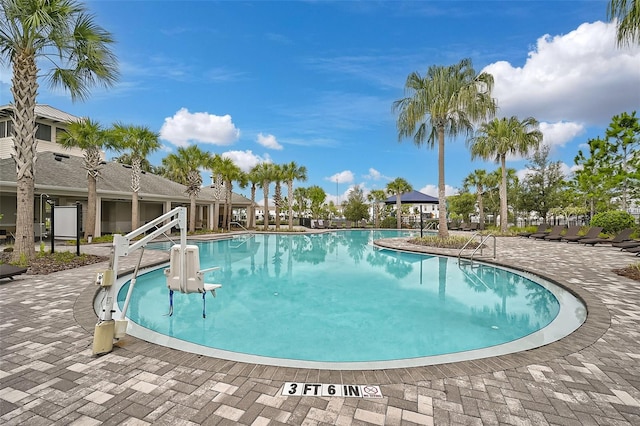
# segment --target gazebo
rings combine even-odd
[[[424,204],[438,204],[439,202],[438,198],[413,190],[409,192],[401,194],[400,197],[400,204],[420,204],[420,224],[421,238],[423,235],[423,229],[422,206]],[[394,195],[389,197],[385,200],[385,204],[390,205],[396,205],[396,195]]]

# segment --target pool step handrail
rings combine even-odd
[[[479,249],[481,257],[483,254],[484,244],[489,238],[493,238],[493,253],[492,258],[495,259],[496,257],[496,248],[497,242],[495,234],[489,234],[484,236],[479,232],[475,232],[467,242],[463,246],[459,251],[458,255],[458,259],[460,262],[462,253],[475,238],[479,236],[480,240],[478,245],[473,251],[469,257],[469,261],[473,262],[474,257]]]
[[[245,231],[244,235],[248,238],[241,239],[243,240],[238,244],[239,245],[233,246],[233,248],[237,248],[244,244],[249,240],[255,236],[255,234],[251,231],[246,228],[241,224],[238,222],[229,222],[229,229],[230,231],[230,226],[233,224],[241,228]]]

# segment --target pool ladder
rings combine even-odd
[[[233,248],[237,248],[244,244],[249,240],[255,236],[255,234],[247,229],[243,225],[238,222],[233,221],[229,223],[229,231],[231,226],[231,225],[235,225],[241,228],[245,231],[245,234],[243,234],[247,237],[243,239],[242,238],[240,243],[233,247]]]
[[[480,237],[480,241],[478,246],[474,249],[469,258],[469,260],[472,264],[475,255],[480,249],[480,255],[483,256],[484,243],[491,238],[493,239],[493,254],[492,258],[495,259],[496,257],[496,239],[495,235],[491,234],[485,235],[487,236],[482,236],[479,232],[475,232],[471,237],[464,245],[460,250],[458,254],[458,262],[460,262],[462,253],[467,247],[471,243],[473,242],[476,237]]]

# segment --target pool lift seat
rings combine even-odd
[[[219,266],[200,270],[199,248],[195,245],[184,245],[184,258],[180,243],[171,247],[170,254],[170,262],[169,267],[164,270],[167,281],[167,286],[169,290],[170,302],[169,316],[173,315],[173,295],[175,291],[186,294],[193,293],[198,293],[202,294],[203,304],[203,318],[206,318],[205,300],[206,292],[210,292],[215,298],[217,289],[223,286],[219,284],[205,283],[204,278],[206,274],[215,270],[219,269]],[[182,273],[182,261],[184,261],[184,266],[185,274]]]

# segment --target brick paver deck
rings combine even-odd
[[[129,336],[121,340],[111,353],[97,357],[92,355],[92,333],[97,318],[92,309],[94,272],[106,265],[94,265],[44,276],[22,276],[0,282],[0,424],[59,425],[233,424],[250,425],[499,425],[640,425],[640,283],[616,275],[610,270],[640,261],[637,257],[608,246],[585,247],[581,245],[499,237],[497,263],[540,274],[575,292],[588,305],[588,321],[571,336],[546,346],[526,352],[480,360],[404,369],[359,371],[333,371],[287,368],[248,364],[205,357],[156,346]],[[385,398],[379,399],[323,397],[286,397],[280,395],[284,381],[380,385]],[[143,259],[145,264],[166,260],[166,254],[148,251]],[[382,242],[401,248],[411,248],[401,238]],[[107,247],[85,246],[82,251],[107,254]],[[122,269],[131,268],[137,259],[134,255],[121,260]]]

